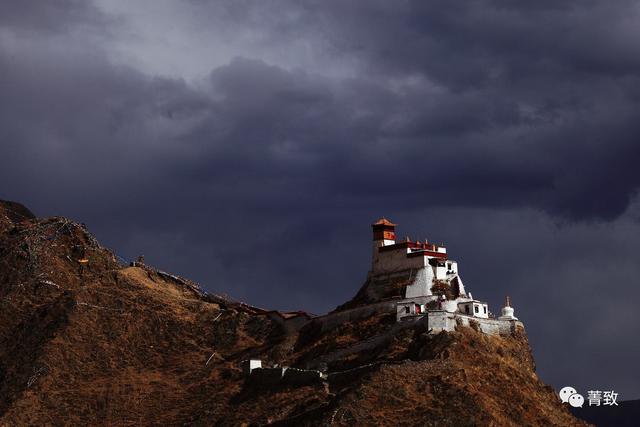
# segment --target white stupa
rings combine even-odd
[[[518,320],[514,315],[514,308],[510,306],[510,300],[509,296],[506,296],[505,306],[503,307],[501,312],[502,314],[499,318],[499,320]]]

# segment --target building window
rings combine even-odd
[[[405,313],[408,314],[410,313],[410,308],[409,306],[405,306]]]
[[[420,305],[416,304],[415,307],[415,312],[416,314],[420,314],[421,313],[421,309]]]
[[[476,304],[476,306],[474,306],[474,310],[476,314],[479,313],[479,308]]]
[[[487,307],[485,306],[483,306],[484,314],[487,314]]]
[[[470,309],[468,305],[465,305],[465,310],[466,314],[470,314]]]

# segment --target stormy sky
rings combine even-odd
[[[640,224],[640,7],[637,2],[567,1],[376,1],[6,0],[0,1],[0,198],[23,202],[39,216],[63,215],[85,223],[104,244],[127,260],[144,253],[148,263],[197,280],[207,290],[264,307],[324,313],[351,297],[365,280],[371,256],[370,223],[383,215],[400,224],[398,235],[445,243],[469,290],[498,312],[507,293],[528,330],[541,378],[557,388],[571,384],[581,391],[614,389],[622,399],[639,398]]]

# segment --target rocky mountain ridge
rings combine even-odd
[[[261,309],[206,292],[193,282],[140,263],[125,266],[82,225],[61,217],[39,219],[19,203],[0,202],[0,425],[428,425],[439,426],[480,425],[585,425],[561,405],[553,389],[539,381],[524,329],[507,336],[489,336],[466,326],[452,333],[431,334],[423,322],[400,324],[390,314],[342,309],[318,318],[302,312],[285,313]],[[257,357],[264,367],[290,366],[303,374],[266,380],[242,372],[242,361]]]

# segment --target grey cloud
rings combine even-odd
[[[91,2],[79,0],[35,0],[27,2],[18,0],[4,0],[2,4],[2,12],[0,16],[0,28],[10,29],[24,35],[40,34],[49,36],[68,32],[80,26],[85,27],[99,27],[105,31],[108,21]]]

